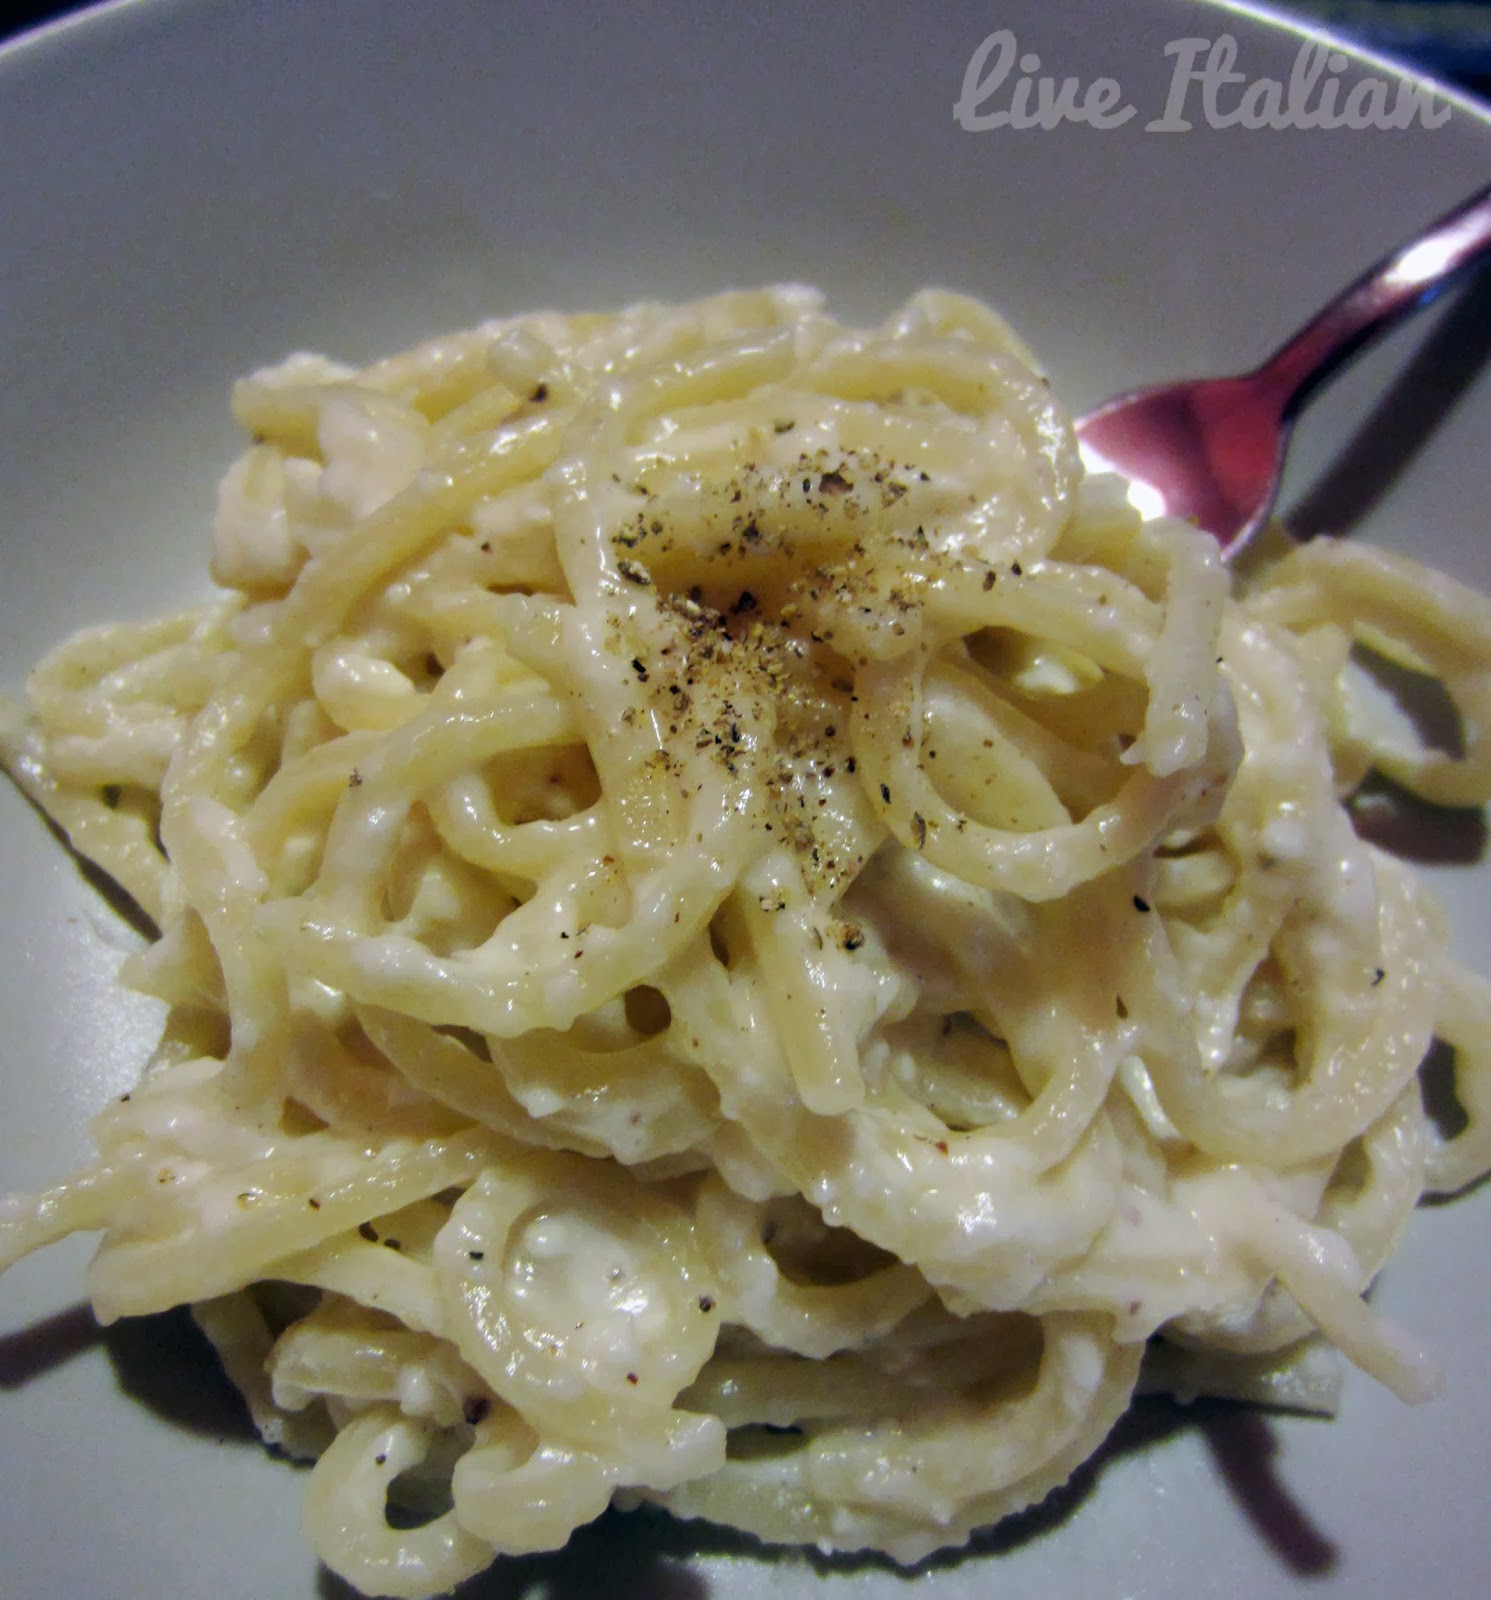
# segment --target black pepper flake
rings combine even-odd
[[[637,586],[644,587],[650,586],[651,581],[650,575],[646,569],[639,564],[627,559],[623,559],[618,562],[618,571],[625,580]]]
[[[716,1302],[712,1296],[706,1294],[700,1296],[698,1302],[699,1310],[703,1313],[707,1314],[715,1310]]]
[[[474,1396],[466,1399],[463,1405],[463,1417],[468,1426],[475,1427],[485,1419],[491,1410],[491,1402],[486,1396]]]
[[[321,1209],[321,1203],[319,1199],[315,1197],[309,1197],[307,1203],[310,1209],[315,1210]]]
[[[857,768],[857,762],[855,757],[851,755],[847,758],[845,763],[846,771],[852,774],[856,772]]]
[[[637,676],[640,682],[644,683],[648,681],[648,672],[643,662],[638,658],[634,657],[630,663],[633,670]]]
[[[819,479],[818,490],[820,494],[832,494],[837,495],[849,492],[852,488],[852,483],[839,470],[832,470],[822,474]]]
[[[375,1457],[375,1464],[380,1467],[384,1466],[387,1461],[387,1457],[386,1453],[380,1452]]]
[[[737,615],[754,613],[758,608],[758,600],[750,590],[743,590],[731,608],[731,613]]]
[[[1147,913],[1151,910],[1151,905],[1145,898],[1137,894],[1133,895],[1133,903],[1134,907],[1138,912]]]
[[[779,418],[774,420],[773,425],[773,431],[779,435],[792,431],[795,425],[794,419]]]
[[[379,1237],[373,1224],[367,1220],[359,1225],[358,1232],[365,1241],[377,1243]]]
[[[1022,576],[1022,569],[1019,562],[1013,562],[1011,565],[1011,573],[1016,576]]]
[[[468,1250],[466,1253],[469,1259],[476,1261],[482,1261],[486,1252],[479,1250]]]
[[[882,782],[880,785],[880,792],[883,802],[889,804],[891,797],[888,785]]]
[[[633,1371],[626,1374],[626,1381],[633,1386],[639,1384],[639,1375]]]
[[[356,788],[361,786],[364,780],[359,770],[354,767],[349,774],[348,783],[348,788]]]
[[[993,589],[997,580],[997,575],[992,569],[985,573],[982,583],[983,590],[987,592]]]
[[[925,849],[927,830],[927,822],[920,812],[914,812],[911,819],[912,831],[918,850]]]
[[[1376,987],[1384,981],[1386,974],[1385,969],[1379,967],[1375,969],[1372,981],[1372,987]]]
[[[530,394],[530,403],[541,404],[547,400],[549,393],[548,383],[540,381]]]
[[[103,803],[110,809],[116,809],[122,797],[122,785],[110,783],[102,786],[100,793]]]
[[[401,1249],[401,1241],[396,1238],[389,1237],[382,1240],[383,1245],[387,1248],[397,1251]]]

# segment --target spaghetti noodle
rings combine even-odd
[[[1343,802],[1371,768],[1439,803],[1481,803],[1491,792],[1491,604],[1405,560],[1325,541],[1294,550],[1235,589],[1208,540],[1181,523],[1140,520],[1113,479],[1083,479],[1069,423],[1024,350],[986,307],[929,291],[872,333],[841,328],[808,290],[779,289],[598,316],[537,315],[483,326],[355,371],[305,355],[239,383],[233,407],[254,442],[222,483],[213,571],[226,597],[162,622],[88,630],[51,654],[0,720],[4,764],[77,846],[129,891],[161,931],[123,976],[171,1006],[165,1036],[139,1087],[97,1119],[95,1165],[0,1212],[0,1265],[75,1230],[102,1230],[89,1288],[103,1320],[191,1304],[269,1441],[314,1458],[306,1523],[319,1556],[367,1594],[434,1595],[507,1553],[556,1548],[609,1503],[647,1500],[779,1540],[918,1559],[1042,1497],[1095,1449],[1144,1380],[1329,1408],[1320,1336],[1410,1400],[1434,1390],[1428,1358],[1361,1299],[1421,1192],[1459,1189],[1491,1167],[1491,989],[1451,960],[1437,911],[1408,870],[1356,835]],[[1359,693],[1359,645],[1443,681],[1466,725],[1462,752],[1430,751],[1376,725]],[[1423,1112],[1418,1069],[1436,1036],[1452,1049],[1465,1126],[1451,1139]],[[390,1522],[390,1493],[425,1510]]]

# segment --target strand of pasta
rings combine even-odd
[[[461,1582],[500,1553],[556,1548],[609,1503],[650,1499],[778,1539],[920,1557],[1042,1497],[1095,1449],[1134,1391],[1146,1339],[1170,1339],[1169,1382],[1328,1406],[1312,1329],[1410,1399],[1433,1389],[1428,1359],[1362,1302],[1423,1187],[1463,1188],[1491,1165],[1491,988],[1448,960],[1438,916],[1405,870],[1356,839],[1337,797],[1373,764],[1441,804],[1491,792],[1491,607],[1406,562],[1317,540],[1229,596],[1216,552],[1189,528],[1137,518],[1113,481],[1081,481],[1070,428],[1018,341],[987,307],[927,292],[873,333],[842,330],[809,292],[788,288],[586,318],[543,313],[437,339],[359,371],[305,356],[239,384],[234,411],[257,439],[221,490],[214,570],[240,594],[214,610],[83,636],[37,670],[29,717],[0,704],[0,757],[75,843],[139,897],[163,935],[128,971],[174,1010],[143,1084],[97,1120],[98,1163],[66,1184],[0,1209],[0,1265],[71,1231],[104,1230],[89,1287],[104,1318],[193,1301],[267,1437],[315,1454],[306,1522],[321,1558],[368,1592],[422,1596]],[[1464,722],[1459,753],[1419,749],[1381,735],[1352,691],[1352,641],[1445,684]],[[1427,1111],[1416,1071],[1438,1037],[1463,1127]],[[430,1491],[425,1522],[395,1529],[388,1501]]]

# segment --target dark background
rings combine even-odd
[[[1481,99],[1491,102],[1491,0],[1270,0],[1278,9],[1327,23],[1349,38],[1353,37],[1455,83]],[[56,18],[86,9],[84,4],[35,3],[22,0],[8,7],[4,21],[0,21],[0,41]]]
[[[7,37],[50,19],[81,7],[54,4],[26,4],[9,6],[4,22],[0,22],[0,37]]]
[[[1277,8],[1327,23],[1345,35],[1409,60],[1491,102],[1491,0],[1270,0]],[[80,4],[37,3],[33,0],[22,0],[8,7],[0,26],[0,41],[59,16],[87,8]]]
[[[1349,37],[1353,36],[1390,53],[1400,55],[1443,77],[1449,78],[1485,98],[1491,100],[1491,0],[1360,0],[1270,0],[1280,10],[1295,11],[1331,25]],[[59,16],[86,8],[80,4],[37,3],[23,0],[6,8],[6,18],[0,22],[0,41]]]

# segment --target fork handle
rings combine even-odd
[[[1428,302],[1458,272],[1491,251],[1491,188],[1489,184],[1369,270],[1277,349],[1252,376],[1271,390],[1281,418],[1288,420],[1310,394],[1362,346],[1411,311]]]

